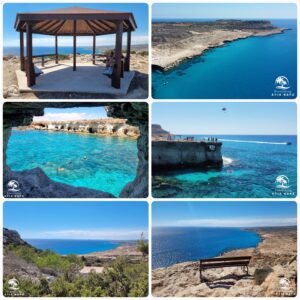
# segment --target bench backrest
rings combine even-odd
[[[238,257],[225,257],[219,258],[205,259],[201,259],[200,262],[200,268],[204,269],[215,268],[229,267],[238,266],[248,266],[250,262],[251,258],[251,256],[240,256]]]

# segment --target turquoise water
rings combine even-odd
[[[279,197],[290,198],[296,197],[297,191],[297,136],[243,136],[231,135],[221,136],[215,136],[223,142],[222,149],[222,153],[224,160],[224,164],[221,170],[206,168],[200,171],[189,170],[181,171],[170,171],[154,174],[152,186],[153,196],[157,198],[266,198],[275,198]],[[290,186],[289,195],[277,194],[275,180],[278,175],[284,175],[288,177]],[[204,136],[197,135],[195,139],[202,139]],[[288,140],[291,144],[289,146],[285,144]]]
[[[55,50],[54,46],[52,47],[33,47],[33,55],[54,54]],[[19,47],[3,47],[4,55],[13,55],[18,56],[20,55],[20,51]],[[92,46],[90,47],[86,46],[88,47],[77,47],[76,52],[76,53],[83,54],[92,54]],[[67,55],[69,54],[73,54],[73,47],[59,47],[58,49],[58,53],[61,54]],[[97,49],[96,52],[98,54],[102,54],[101,50]],[[25,50],[26,52],[26,47]]]
[[[167,72],[163,72],[156,70],[152,72],[153,97],[157,99],[264,99],[291,98],[296,98],[297,94],[297,20],[272,20],[272,24],[279,27],[292,29],[279,34],[263,37],[253,37],[228,43],[223,47],[215,48],[206,52],[200,57],[196,57],[183,63]],[[275,79],[279,76],[284,76],[288,78],[290,85],[289,91],[294,95],[286,96],[273,96],[275,88]]]
[[[138,161],[137,154],[137,144],[136,140],[126,138],[110,137],[102,137],[94,135],[87,135],[58,132],[36,131],[25,131],[13,130],[8,144],[7,153],[7,162],[11,169],[15,171],[28,170],[39,166],[52,180],[78,187],[84,187],[111,193],[117,197],[126,184],[134,179]],[[59,168],[64,168],[64,171],[58,171]]]
[[[206,258],[211,258],[220,255],[225,252],[237,249],[256,247],[261,240],[259,236],[253,231],[248,231],[237,228],[214,228],[186,227],[153,227],[152,232],[152,265],[153,269],[170,266],[176,263],[188,261],[195,261]]]
[[[93,252],[100,252],[116,248],[122,244],[118,242],[99,240],[72,240],[50,239],[25,239],[29,244],[41,250],[51,250],[56,253],[61,255],[74,254],[85,254]]]

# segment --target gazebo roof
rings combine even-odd
[[[16,17],[15,28],[18,31],[26,31],[25,26],[28,21],[32,22],[32,33],[49,35],[68,36],[73,36],[73,20],[76,20],[76,35],[79,36],[103,35],[116,33],[117,28],[116,21],[123,21],[123,31],[134,31],[137,27],[133,14],[128,12],[121,12],[102,10],[91,9],[79,7],[72,7],[68,8],[59,9],[27,13],[18,13]]]

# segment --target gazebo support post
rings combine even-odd
[[[115,51],[115,62],[113,70],[112,82],[112,86],[115,88],[120,89],[121,85],[121,71],[122,65],[121,67],[122,53],[122,42],[123,26],[123,22],[121,19],[119,22],[118,20],[116,24],[117,26],[116,36]]]
[[[96,35],[93,35],[93,54],[92,57],[94,66],[96,63],[95,58],[96,60],[96,55],[95,57],[96,51]]]
[[[73,71],[76,71],[76,20],[73,20]]]
[[[130,60],[131,44],[131,33],[130,29],[128,29],[127,34],[127,50],[125,63],[124,70],[126,71],[130,71]]]
[[[24,32],[22,31],[20,31],[20,69],[21,71],[25,71],[25,65],[24,48]]]
[[[58,64],[58,37],[56,34],[55,39],[55,63]]]
[[[27,79],[27,83],[28,87],[29,87],[35,84],[35,76],[33,63],[32,54],[32,24],[29,22],[27,22],[26,25],[26,42],[27,48],[26,46],[27,54],[26,71]]]

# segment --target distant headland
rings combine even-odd
[[[158,69],[167,70],[177,65],[184,60],[198,56],[203,54],[206,50],[224,45],[225,43],[254,36],[267,36],[284,32],[287,28],[280,28],[273,26],[271,22],[267,20],[225,20],[221,19],[213,22],[164,22],[154,22],[152,26],[152,66]]]

